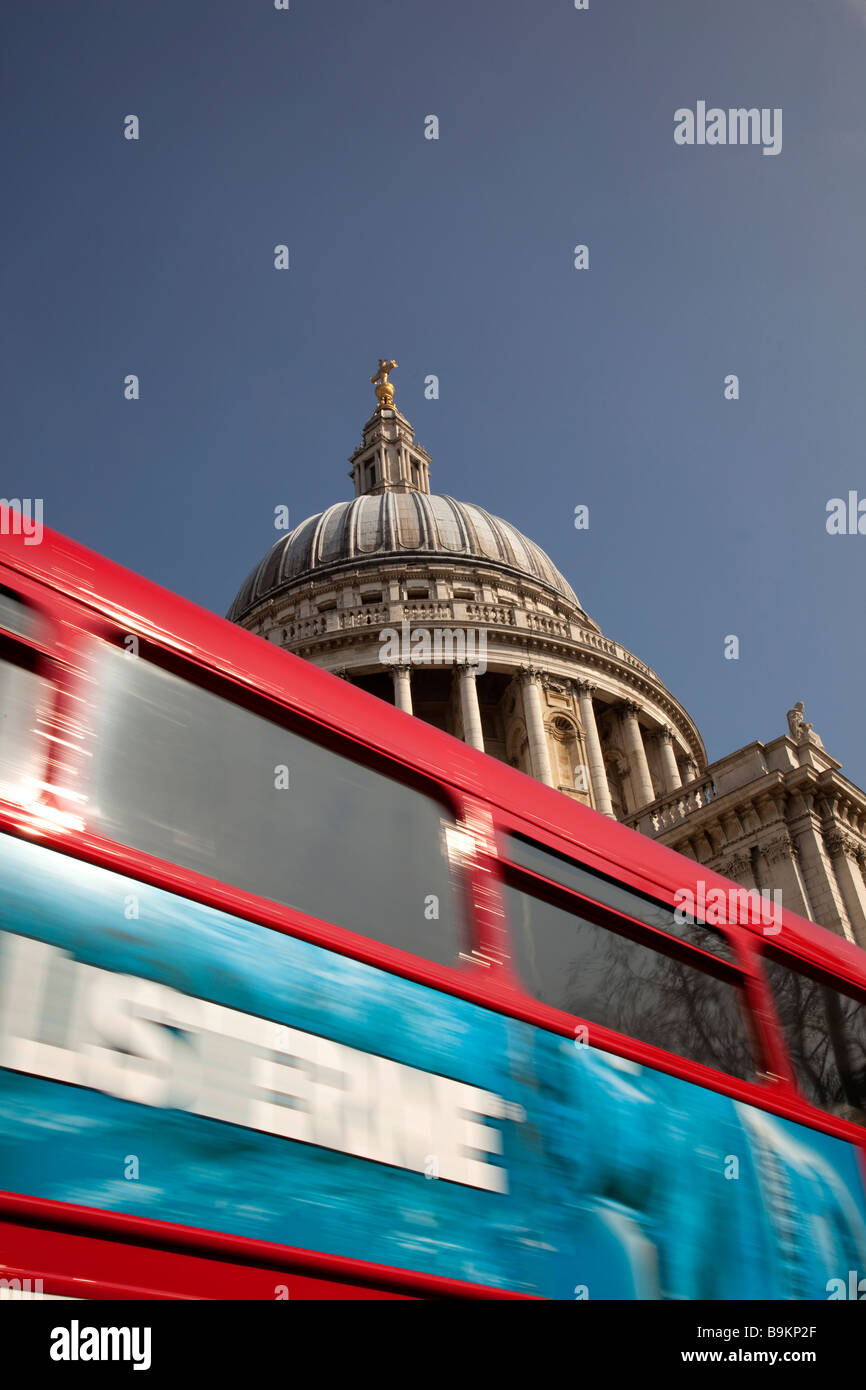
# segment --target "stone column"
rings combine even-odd
[[[762,881],[760,887],[771,892],[780,891],[783,909],[792,911],[805,918],[814,920],[812,908],[800,870],[798,860],[798,852],[791,839],[786,826],[776,825],[776,835],[758,844]]]
[[[458,663],[457,667],[464,738],[467,744],[484,752],[484,745],[480,709],[477,692],[475,671],[468,663]]]
[[[411,675],[409,667],[396,665],[391,668],[394,688],[394,701],[396,707],[410,714],[413,713],[411,685]]]
[[[620,707],[624,742],[637,800],[636,810],[655,800],[655,793],[643,743],[642,733],[638,721],[639,706],[634,701],[626,701]]]
[[[668,727],[663,727],[658,732],[657,737],[659,746],[665,791],[672,792],[681,788],[682,782],[673,745],[673,731]]]
[[[579,709],[585,737],[588,763],[594,802],[597,810],[613,818],[613,810],[592,698],[595,688],[589,681],[577,681],[576,687]]]
[[[813,920],[854,942],[855,938],[844,899],[832,867],[823,836],[815,805],[816,798],[811,789],[807,788],[793,797],[788,808],[788,828],[793,842],[799,852],[799,861],[808,896],[813,909]]]
[[[825,844],[831,860],[836,879],[842,894],[857,944],[866,947],[866,887],[861,866],[863,855],[863,848],[851,835],[835,827],[824,835]]]
[[[685,783],[686,785],[696,780],[698,775],[698,765],[695,759],[690,754],[685,761]]]
[[[543,710],[538,680],[539,674],[533,667],[520,667],[524,717],[527,731],[533,776],[551,787],[555,785],[551,768],[543,717]]]

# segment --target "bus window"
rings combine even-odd
[[[456,964],[458,950],[455,900],[443,843],[443,807],[433,798],[336,753],[142,659],[105,648],[91,782],[94,827],[120,843],[441,964]]]
[[[737,984],[732,969],[719,963],[713,974],[663,954],[645,945],[508,885],[505,889],[516,965],[530,992],[541,1002],[623,1034],[741,1078],[750,1078],[755,1071]]]
[[[0,628],[23,637],[33,637],[36,628],[35,615],[32,610],[23,603],[12,593],[4,588],[0,587]]]
[[[765,955],[763,960],[796,1077],[805,1096],[816,1107],[866,1126],[866,1005]]]
[[[673,909],[584,867],[568,858],[518,835],[509,835],[506,844],[506,857],[514,863],[614,910],[676,937],[726,960],[733,961],[731,946],[721,932],[713,927],[698,923],[679,923]]]
[[[19,803],[31,802],[36,796],[36,784],[41,754],[36,735],[36,724],[39,708],[45,689],[46,682],[33,672],[21,666],[0,660],[0,797]]]

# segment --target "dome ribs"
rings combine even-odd
[[[492,514],[478,504],[462,502],[448,495],[413,492],[364,493],[353,499],[341,501],[308,518],[276,542],[246,578],[228,611],[235,622],[275,591],[316,575],[377,557],[409,556],[434,563],[436,556],[495,564],[515,575],[526,574],[583,612],[579,598],[544,551],[507,520]]]

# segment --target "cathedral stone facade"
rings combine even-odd
[[[429,492],[430,459],[394,402],[389,373],[396,364],[383,361],[375,381],[378,404],[350,461],[355,499],[334,504],[281,538],[248,577],[230,608],[228,618],[555,788],[751,888],[781,891],[783,905],[866,947],[866,796],[843,776],[797,705],[788,714],[788,733],[766,744],[755,742],[710,765],[694,721],[651,668],[600,630],[549,556],[512,525],[473,504]]]

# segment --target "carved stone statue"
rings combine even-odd
[[[814,733],[812,723],[804,720],[804,705],[803,701],[798,701],[791,710],[787,711],[787,718],[790,735],[797,743],[815,742],[818,746],[823,747],[820,738]]]
[[[389,379],[389,373],[398,367],[398,363],[393,360],[380,359],[377,373],[370,379],[375,388],[375,393],[378,401],[379,409],[393,409],[394,386]]]

